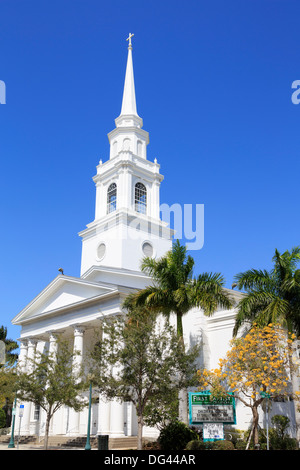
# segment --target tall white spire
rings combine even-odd
[[[163,179],[157,159],[153,162],[147,159],[147,147],[149,143],[149,135],[147,131],[142,129],[143,119],[137,115],[136,107],[132,60],[132,33],[128,39],[128,56],[121,114],[115,120],[116,126],[108,135],[110,147],[109,159],[104,162],[100,161],[97,167],[97,174],[93,177],[96,187],[96,196],[95,219],[80,235],[82,239],[82,256],[81,271],[82,275],[94,266],[105,266],[109,269],[117,270],[122,269],[136,271],[140,271],[140,260],[151,252],[159,258],[172,247],[172,232],[160,218],[160,184]]]
[[[121,113],[116,122],[117,126],[123,126],[124,122],[123,118],[126,116],[132,118],[135,126],[141,127],[142,123],[142,119],[138,116],[136,102],[135,88],[133,67],[132,52],[132,45],[131,38],[135,35],[130,33],[127,39],[128,43],[128,54],[126,70],[124,86],[122,104]]]
[[[129,41],[128,50],[128,54],[126,71],[124,87],[122,104],[121,115],[137,115],[134,78],[133,66],[132,55],[132,46],[131,39],[134,35],[130,33],[127,39]]]

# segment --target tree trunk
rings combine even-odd
[[[177,320],[177,337],[181,340],[183,345],[184,345],[183,337],[183,333],[182,316],[182,312],[181,314],[180,312],[176,314]]]
[[[142,444],[143,426],[143,417],[139,415],[138,418],[138,433],[137,446],[137,450],[142,450]]]
[[[258,410],[257,406],[253,406],[252,408],[253,418],[253,439],[254,449],[259,443],[258,427],[258,423],[259,417]]]
[[[250,433],[247,441],[246,448],[245,450],[248,450],[250,445],[251,440],[253,432],[253,424],[252,424]]]
[[[187,389],[181,389],[179,392],[178,396],[179,400],[179,420],[184,423],[188,425],[188,414],[187,395]]]
[[[46,419],[45,433],[44,444],[44,449],[47,450],[48,448],[48,439],[50,426],[51,414],[50,412],[47,412]]]
[[[188,425],[188,416],[187,395],[187,390],[185,389],[181,389],[178,395],[179,403],[178,416],[180,421]],[[177,318],[177,336],[179,340],[182,344],[183,349],[185,349],[184,341],[183,336],[182,313],[178,312],[177,312],[176,316]]]

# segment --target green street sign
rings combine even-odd
[[[260,392],[261,397],[265,398],[269,398],[272,396],[268,393],[264,392]]]

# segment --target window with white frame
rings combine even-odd
[[[147,191],[145,185],[139,182],[135,184],[135,210],[140,213],[145,214],[146,214],[147,202]]]
[[[116,210],[117,198],[117,187],[116,183],[112,183],[108,188],[107,193],[107,213],[110,213]]]
[[[35,421],[39,421],[40,415],[40,407],[39,405],[35,405],[34,412],[34,419]]]

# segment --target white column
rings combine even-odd
[[[98,182],[96,184],[96,194],[95,213],[95,220],[99,219],[101,216],[102,215],[101,206],[104,203],[106,207],[106,201],[107,200],[103,201],[102,194],[102,183]]]
[[[20,343],[20,352],[18,360],[18,367],[20,371],[25,372],[26,370],[26,366],[28,347],[27,340],[22,340],[21,338]]]
[[[116,399],[113,399],[110,404],[110,436],[113,437],[124,437],[124,426],[125,416],[124,403]],[[113,369],[113,375],[117,374],[118,370],[118,367],[114,368]]]
[[[110,401],[104,399],[100,393],[99,397],[98,412],[98,425],[97,434],[106,435],[106,434],[110,434]]]
[[[28,435],[30,432],[30,422],[32,403],[28,402],[24,402],[24,413],[22,418],[21,427],[21,434],[24,435]],[[34,365],[32,361],[35,359],[35,353],[36,345],[37,341],[33,339],[29,339],[28,342],[27,355],[26,368],[26,372],[29,373],[33,371]]]
[[[113,399],[110,404],[110,436],[115,438],[120,437],[124,437],[124,404],[123,402],[121,403],[115,399]]]
[[[55,356],[57,352],[57,335],[55,333],[51,332],[49,334],[49,354],[53,354],[55,358]]]
[[[34,368],[34,365],[32,361],[34,361],[35,357],[35,353],[37,341],[34,339],[29,339],[28,341],[27,360],[27,364],[26,369],[28,373],[32,372]]]
[[[132,403],[130,402],[126,402],[128,403],[124,403],[124,407],[126,423],[126,436],[132,436]]]
[[[153,182],[151,193],[151,202],[150,200],[151,208],[150,213],[151,217],[156,218],[154,219],[159,219],[160,198],[160,193],[159,195],[160,189],[160,182],[158,178],[155,178]]]
[[[73,370],[75,374],[79,372],[82,365],[83,353],[83,341],[84,329],[80,326],[76,325],[74,328],[74,341],[73,352],[76,353],[73,359]],[[75,434],[79,434],[80,427],[80,413],[70,409],[69,412],[69,430],[68,430],[71,435]]]
[[[48,354],[52,356],[52,359],[55,359],[58,345],[57,344],[57,337],[59,336],[52,331],[48,331],[49,338],[48,343]],[[46,423],[46,412],[41,407],[40,409],[40,428],[39,426],[40,435],[45,435]],[[49,434],[52,434],[53,424],[56,417],[55,415],[54,418],[55,419],[51,419],[50,424],[50,430]]]
[[[37,358],[37,354],[39,357],[43,354],[45,350],[45,340],[37,340],[37,344],[35,354],[36,360]]]
[[[126,162],[123,162],[120,173],[119,174],[119,182],[117,190],[117,209],[123,208],[127,207],[126,200],[127,195],[126,188]]]
[[[74,328],[74,344],[73,351],[75,355],[73,359],[73,361],[74,373],[79,372],[82,365],[83,355],[83,340],[84,328],[81,327],[76,325]]]
[[[98,425],[97,434],[105,435],[109,435],[110,433],[110,400],[105,399],[101,394],[99,394],[98,413]],[[103,332],[102,323],[102,319],[100,319],[101,325],[101,339],[103,340],[107,338],[107,333]]]

